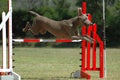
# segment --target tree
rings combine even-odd
[[[0,0],[0,13],[4,12],[2,11],[7,11],[7,7],[8,9],[7,4],[7,0]],[[0,14],[0,16],[1,16],[1,15]]]
[[[0,22],[1,24],[2,17],[2,13],[3,11],[7,12],[7,7],[8,9],[7,4],[7,0],[0,0]],[[2,38],[1,35],[2,37],[2,32],[0,30],[0,39]]]
[[[118,46],[119,48],[120,44],[120,37],[119,39],[120,35],[120,25],[119,27],[120,23],[120,13],[119,15],[120,11],[120,4],[118,0],[118,2],[116,1],[112,7],[112,9],[109,5],[108,9],[109,13],[107,19],[107,25],[108,25],[106,33],[107,33],[107,42],[108,46]]]
[[[59,16],[59,18],[60,20],[65,19],[66,19],[70,18],[72,14],[71,15],[70,8],[71,4],[69,0],[52,0],[54,6],[56,11]]]
[[[117,1],[115,0],[106,0],[106,5],[111,5],[109,6],[115,5],[113,4]]]
[[[46,0],[16,0],[12,2],[14,2],[13,6],[15,10],[16,9],[28,10],[35,9],[35,8],[40,7],[46,5],[48,5],[48,2],[50,1]]]

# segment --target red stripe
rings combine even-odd
[[[97,61],[96,63],[97,58],[96,53],[96,45],[97,47],[96,41],[97,29],[97,25],[95,23],[93,26],[93,37],[94,41],[93,46],[93,54],[92,52],[93,56],[93,61],[92,59],[93,63],[92,61],[93,65],[93,70],[95,70],[97,66]]]
[[[57,39],[56,42],[72,42],[72,40],[66,39]]]
[[[100,64],[99,62],[100,66],[100,78],[104,78],[104,43],[102,41],[100,44]]]
[[[91,22],[92,20],[92,15],[90,14],[88,14],[88,18]]]
[[[87,68],[89,71],[90,67],[91,57],[90,58],[91,52],[90,54],[91,50],[91,43],[89,42],[88,41],[86,47],[87,45],[87,58],[86,56],[87,60]],[[90,36],[91,36],[92,30],[92,26],[89,26],[87,31],[87,35]]]
[[[40,42],[40,39],[24,39],[24,42]]]
[[[82,79],[83,78],[87,78],[85,79],[89,80],[91,79],[91,75],[90,75],[84,71],[82,69],[81,74]]]
[[[86,2],[83,2],[82,5],[82,13],[85,14],[86,14],[86,9],[87,11],[86,6],[87,5]]]
[[[86,68],[86,45],[87,45],[85,40],[82,40],[82,57],[81,55],[82,61],[82,70],[85,71],[86,70],[85,66]],[[86,26],[82,26],[82,35],[85,36],[86,34]]]

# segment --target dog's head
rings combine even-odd
[[[88,18],[88,15],[87,14],[83,14],[82,11],[82,9],[81,8],[77,9],[79,10],[78,16],[78,20],[84,25],[89,26],[93,24]]]

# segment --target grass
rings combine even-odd
[[[54,80],[57,80],[59,78],[65,79],[70,77],[70,73],[74,71],[79,69],[79,67],[78,67],[80,63],[79,60],[79,49],[69,49],[63,48],[65,49],[55,48],[17,48],[13,51],[16,52],[16,56],[15,57],[16,61],[15,66],[16,64],[16,70],[15,68],[16,72],[17,72],[21,75],[24,80],[53,80],[54,77]]]
[[[16,53],[16,55],[14,57],[15,60],[14,65],[16,66],[14,70],[16,72],[22,76],[22,80],[78,80],[76,79],[69,79],[71,72],[73,72],[80,69],[79,67],[80,63],[79,58],[80,60],[80,53],[79,55],[80,49],[81,48],[16,48],[12,51]],[[119,80],[120,76],[120,49],[111,48],[108,48],[107,51],[107,79],[105,80]],[[98,72],[93,72],[91,73],[92,77],[92,80],[99,80],[99,76]]]

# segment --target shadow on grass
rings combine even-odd
[[[44,78],[46,77],[41,78],[37,78],[33,77],[34,78],[22,78],[22,80],[75,80],[75,79],[68,77],[48,77]],[[77,80],[77,79],[76,78],[76,80]]]

